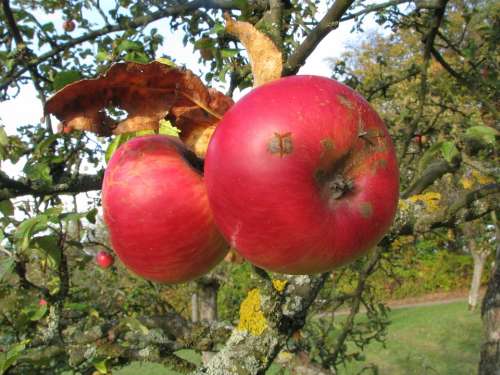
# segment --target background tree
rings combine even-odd
[[[406,236],[418,238],[440,234],[474,220],[492,224],[489,214],[498,207],[498,175],[496,143],[498,135],[498,4],[488,1],[390,1],[375,4],[338,0],[326,6],[318,1],[248,1],[212,0],[183,2],[167,1],[119,1],[103,5],[97,1],[2,1],[0,17],[0,93],[2,101],[17,96],[26,84],[34,84],[43,106],[49,96],[69,82],[98,75],[119,60],[144,63],[163,57],[177,62],[176,56],[162,56],[158,51],[165,41],[162,30],[147,25],[161,19],[166,27],[184,32],[184,43],[199,50],[204,79],[210,86],[226,80],[228,94],[251,86],[253,78],[248,58],[239,40],[225,30],[223,12],[254,25],[269,36],[284,54],[284,75],[295,74],[322,39],[344,22],[355,20],[355,29],[361,29],[366,15],[374,14],[385,35],[376,34],[334,64],[334,75],[368,98],[385,119],[397,147],[402,172],[400,209],[392,229],[368,256],[333,274],[298,276],[272,275],[245,265],[236,268],[227,263],[214,272],[235,288],[236,299],[222,315],[240,313],[237,328],[216,322],[189,322],[189,300],[195,286],[157,286],[129,276],[119,265],[115,273],[93,268],[90,254],[107,245],[96,219],[100,190],[105,154],[119,143],[115,138],[98,138],[86,132],[59,133],[49,117],[36,124],[19,124],[18,134],[8,136],[0,127],[0,204],[1,216],[2,339],[6,352],[0,365],[12,373],[54,373],[71,368],[85,373],[138,359],[166,363],[180,371],[194,370],[194,366],[173,353],[185,347],[208,351],[224,346],[197,373],[261,374],[285,346],[296,347],[295,351],[313,353],[319,349],[307,337],[324,328],[307,318],[310,311],[325,308],[324,296],[331,311],[348,306],[349,312],[334,341],[318,354],[316,362],[329,372],[356,355],[347,343],[354,342],[360,350],[372,339],[381,339],[387,320],[370,283],[375,272],[394,263],[394,246]],[[482,312],[488,337],[481,358],[481,372],[487,374],[500,366],[498,347],[500,276],[494,269]],[[367,327],[361,327],[354,317],[365,306],[370,319]],[[18,175],[9,175],[2,170],[7,160],[23,171]],[[60,21],[40,23],[35,12],[51,14]],[[110,107],[109,114],[117,119],[125,114]],[[349,291],[336,287],[344,282],[353,286]],[[75,205],[77,195],[87,203]]]

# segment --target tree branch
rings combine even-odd
[[[432,47],[431,50],[432,55],[446,71],[462,85],[468,88],[472,93],[477,100],[481,102],[496,119],[500,118],[497,109],[496,111],[495,105],[486,100],[485,99],[483,94],[478,92],[477,88],[475,84],[470,82],[457,72],[443,57],[436,48]]]
[[[340,21],[341,22],[347,21],[364,15],[384,9],[388,7],[407,3],[412,3],[415,1],[411,0],[391,0],[393,1],[388,1],[383,3],[377,4],[373,4],[369,5],[362,10],[354,13],[349,14],[341,18]]]
[[[442,160],[430,164],[418,179],[407,188],[401,195],[402,198],[405,199],[413,195],[418,194],[422,192],[445,174],[447,173],[451,173],[457,170],[460,164],[459,163],[453,164],[453,165],[444,160]]]
[[[95,175],[80,175],[75,178],[62,178],[60,183],[49,186],[37,186],[29,182],[22,181],[11,179],[4,173],[0,171],[0,201],[26,195],[32,195],[37,197],[56,194],[69,194],[100,190],[102,186],[103,172],[102,171]]]
[[[336,0],[330,9],[329,8],[326,14],[316,27],[310,32],[300,46],[298,46],[294,53],[289,56],[284,68],[284,75],[292,75],[296,73],[305,62],[307,58],[317,46],[328,34],[330,32],[338,27],[341,18],[352,4],[355,0]]]
[[[152,22],[167,17],[177,17],[195,10],[199,8],[227,10],[240,9],[238,1],[232,0],[197,0],[187,3],[178,3],[159,10],[148,15],[141,16],[113,25],[107,25],[99,29],[80,36],[53,49],[33,59],[25,66],[19,69],[6,79],[0,85],[0,91],[6,88],[23,74],[39,64],[46,61],[62,52],[82,43],[93,40],[100,37],[114,32],[118,32],[147,25]],[[9,0],[1,0],[5,3]]]
[[[288,276],[288,283],[283,295],[275,291],[272,295],[264,294],[261,299],[261,305],[266,316],[266,326],[263,332],[259,334],[254,334],[243,330],[235,329],[226,343],[225,347],[212,358],[206,366],[199,370],[196,374],[226,375],[230,374],[253,375],[262,374],[266,370],[294,332],[304,326],[306,313],[330,274],[326,273],[319,276]]]
[[[423,54],[423,64],[421,68],[421,82],[418,97],[419,104],[416,115],[410,123],[406,138],[402,150],[402,154],[400,160],[405,155],[408,149],[412,136],[415,132],[423,116],[424,112],[425,102],[428,91],[427,78],[428,80],[428,69],[430,65],[431,51],[438,31],[444,18],[445,8],[448,0],[438,0],[438,6],[433,10],[433,14],[430,23],[430,27],[427,33],[423,37],[422,42],[424,43]]]

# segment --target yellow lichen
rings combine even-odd
[[[424,204],[426,210],[430,212],[434,212],[438,210],[439,209],[439,205],[441,198],[441,194],[436,192],[427,192],[427,193],[415,195],[407,199],[411,202],[414,203],[420,202]]]
[[[398,237],[392,242],[391,247],[394,249],[403,247],[403,246],[414,242],[415,238],[411,235],[404,235]]]
[[[400,199],[398,205],[399,205],[399,209],[403,211],[405,211],[409,209],[410,207],[408,203],[404,200]]]
[[[236,330],[246,331],[255,336],[260,336],[264,332],[268,325],[263,313],[261,309],[261,298],[260,293],[258,289],[254,289],[249,292],[247,296],[240,306],[240,316],[239,323]]]
[[[277,291],[281,293],[284,290],[287,283],[287,280],[285,280],[273,279],[272,282],[275,289]]]
[[[473,177],[477,180],[478,183],[482,185],[494,183],[495,181],[492,177],[486,176],[482,174],[478,171],[477,170],[473,170],[472,173]]]
[[[464,189],[471,189],[474,184],[474,180],[472,177],[468,176],[463,176],[460,180],[460,182]]]

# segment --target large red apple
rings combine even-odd
[[[308,274],[330,270],[359,256],[377,244],[392,223],[398,200],[398,170],[393,144],[381,119],[365,100],[348,87],[330,79],[313,76],[294,76],[269,83],[254,90],[237,102],[225,115],[211,139],[205,163],[205,178],[210,202],[216,222],[228,241],[247,259],[256,265],[272,271],[294,274]]]
[[[215,226],[210,208],[202,175],[190,163],[193,157],[178,139],[171,137],[152,135],[134,138],[123,145],[113,154],[106,170],[103,186],[103,202],[104,218],[109,230],[113,248],[125,266],[138,275],[153,281],[172,283],[186,281],[203,275],[223,259],[227,251],[227,245]]]

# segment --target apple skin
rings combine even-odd
[[[311,274],[330,270],[358,257],[376,245],[390,227],[397,208],[399,185],[399,173],[393,144],[382,120],[363,98],[346,86],[327,78],[312,76],[293,76],[274,81],[253,90],[239,101],[224,115],[210,142],[205,162],[205,178],[209,199],[217,225],[232,247],[253,264],[271,271],[292,274]]]
[[[76,26],[74,21],[72,20],[66,20],[65,22],[64,20],[63,27],[64,31],[69,32],[75,31],[74,30]]]
[[[104,269],[106,269],[110,267],[114,263],[114,259],[111,254],[105,251],[101,250],[100,252],[99,250],[95,257],[95,260],[98,266]]]
[[[102,192],[104,219],[109,229],[112,247],[126,267],[136,274],[148,280],[165,283],[175,283],[187,281],[205,274],[223,259],[228,249],[227,244],[214,224],[212,213],[209,205],[203,178],[199,171],[195,170],[188,161],[191,155],[178,138],[157,135],[150,135],[135,138],[120,146],[111,158],[105,173]]]

